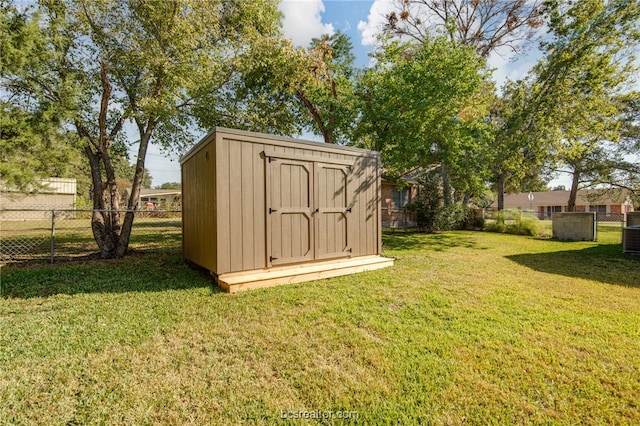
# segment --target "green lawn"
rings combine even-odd
[[[398,258],[394,268],[333,279],[229,295],[212,288],[208,275],[186,266],[181,260],[178,239],[168,239],[163,251],[152,253],[138,251],[123,260],[71,262],[49,266],[5,267],[2,271],[2,297],[0,301],[0,424],[184,424],[287,423],[281,415],[327,416],[297,423],[346,424],[638,424],[640,420],[640,258],[621,254],[619,229],[600,232],[599,243],[570,243],[501,234],[462,232],[427,235],[397,233],[384,235],[385,254]]]

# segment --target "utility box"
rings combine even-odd
[[[380,156],[377,152],[217,127],[192,148],[181,160],[183,209],[183,255],[189,261],[209,270],[223,289],[230,292],[279,284],[306,281],[392,266],[393,260],[381,256]]]
[[[556,212],[552,214],[552,227],[553,237],[565,241],[597,241],[597,229],[596,212]]]
[[[638,212],[630,212],[626,213],[626,226],[631,227],[636,227],[640,226],[640,211],[636,211]]]
[[[622,233],[623,249],[623,253],[640,254],[640,212],[628,212],[626,218],[627,226],[623,228]]]

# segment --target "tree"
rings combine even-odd
[[[548,151],[543,131],[535,117],[535,105],[531,103],[531,80],[525,80],[516,82],[508,81],[503,88],[503,92],[493,105],[491,117],[494,131],[490,154],[487,159],[492,173],[491,182],[495,182],[498,210],[504,210],[504,192],[534,191],[545,187],[547,183],[539,178],[541,170],[548,158]]]
[[[81,157],[78,149],[79,143],[77,135],[61,127],[54,117],[44,111],[31,112],[21,104],[0,99],[0,180],[3,185],[25,192],[41,190],[40,182],[41,178],[76,176],[81,162]],[[0,28],[2,36],[0,40],[0,76],[19,71],[29,60],[30,50],[39,43],[38,26],[27,19],[27,15],[14,5],[3,2],[0,6]]]
[[[407,37],[421,44],[437,35],[444,35],[461,44],[474,47],[479,55],[485,58],[495,51],[504,47],[519,53],[521,42],[530,39],[538,28],[544,24],[545,0],[527,0],[506,1],[486,0],[395,0],[396,10],[387,15],[386,30],[400,37]]]
[[[307,129],[321,136],[326,143],[348,143],[356,113],[353,107],[354,85],[353,81],[354,73],[352,47],[349,37],[339,31],[332,35],[324,35],[319,38],[314,38],[307,49],[293,47],[289,40],[265,39],[260,46],[240,64],[243,74],[241,87],[238,93],[271,105],[280,117],[279,121],[293,123],[290,127],[283,129],[291,134]]]
[[[416,168],[430,169],[436,166],[441,170],[448,170],[442,176],[450,176],[451,181],[443,180],[444,204],[452,204],[451,194],[448,185],[458,189],[460,193],[473,192],[483,183],[483,158],[486,124],[483,119],[487,115],[484,92],[490,86],[484,60],[476,55],[472,48],[442,38],[438,38],[420,45],[410,45],[392,41],[376,57],[378,64],[376,69],[369,70],[362,75],[358,88],[360,102],[357,135],[362,146],[381,151],[387,174],[398,175]]]
[[[166,182],[154,188],[157,189],[165,189],[178,190],[182,188],[182,187],[181,183],[177,182]]]
[[[417,44],[424,44],[437,37],[446,37],[451,41],[475,49],[476,54],[485,59],[494,52],[504,53],[505,48],[517,52],[522,49],[523,42],[532,38],[546,20],[546,2],[542,0],[527,1],[463,0],[395,0],[395,11],[388,14],[385,28],[386,32],[402,39],[407,39]],[[494,125],[477,126],[476,137],[481,134],[483,138],[493,139],[498,130]],[[447,167],[441,169],[443,185],[445,189],[445,203],[450,203],[451,199],[446,195],[451,178]],[[486,98],[483,103],[492,103],[494,96],[493,91],[485,91]],[[488,152],[485,161],[486,166],[492,162]],[[504,176],[503,173],[497,172],[496,177]]]
[[[305,71],[301,80],[295,88],[295,95],[312,119],[308,126],[321,135],[325,143],[346,143],[351,129],[351,125],[356,116],[352,105],[354,96],[353,79],[355,71],[353,66],[354,58],[352,52],[352,45],[348,37],[339,31],[331,35],[324,35],[319,38],[314,38],[307,52],[307,62]]]
[[[30,113],[10,104],[0,101],[0,180],[3,185],[25,192],[37,191],[41,188],[39,183],[41,179],[51,177],[77,177],[80,173],[82,161],[78,138],[75,134],[61,129],[53,123],[49,122],[40,115]]]
[[[278,29],[276,1],[243,2],[231,0],[167,0],[162,2],[101,0],[42,0],[34,14],[24,18],[28,26],[39,25],[39,43],[33,46],[23,67],[5,72],[2,87],[17,101],[27,104],[34,110],[45,111],[56,116],[65,127],[73,128],[84,143],[83,148],[91,169],[93,196],[92,231],[103,258],[122,257],[127,250],[137,202],[144,177],[144,166],[148,145],[152,140],[166,147],[185,147],[192,140],[190,129],[199,124],[196,98],[203,95],[203,86],[217,106],[225,102],[233,72],[230,60],[264,35],[274,35]],[[123,128],[130,122],[138,133],[138,150],[132,182],[132,191],[125,207],[129,210],[121,222],[119,196],[111,147],[125,140]]]
[[[640,24],[637,19],[640,9],[638,2],[592,0],[563,4],[553,4],[550,10],[550,29],[552,40],[544,44],[550,53],[535,67],[534,74],[536,78],[533,87],[531,101],[536,110],[532,117],[546,129],[549,136],[549,148],[553,156],[552,161],[565,167],[572,177],[572,183],[568,204],[570,212],[574,209],[577,192],[580,187],[609,179],[618,161],[613,155],[620,136],[619,130],[621,109],[618,99],[627,89],[626,82],[638,72],[633,52],[640,39]]]

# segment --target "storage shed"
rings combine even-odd
[[[183,254],[186,259],[210,271],[224,290],[234,292],[245,289],[331,277],[391,266],[394,260],[381,256],[380,156],[377,152],[217,127],[181,159],[183,195]]]

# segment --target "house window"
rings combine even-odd
[[[550,219],[552,215],[552,213],[561,212],[562,212],[562,206],[547,206],[547,218]]]
[[[599,214],[606,214],[607,212],[606,205],[592,205],[590,206],[589,207],[589,211],[592,212],[596,212]]]
[[[409,203],[410,199],[410,188],[406,188],[402,189],[394,187],[392,191],[392,196],[394,209],[398,210],[404,207]]]

